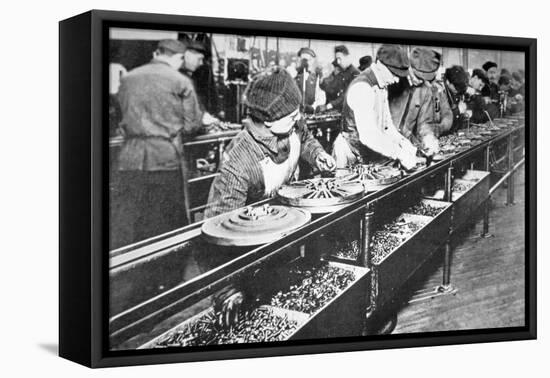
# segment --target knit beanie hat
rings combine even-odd
[[[441,59],[441,55],[436,51],[430,49],[422,48],[414,48],[411,53],[410,60],[411,66],[416,76],[428,81],[434,80],[437,72],[439,68]]]
[[[386,44],[381,46],[377,52],[377,60],[379,60],[395,75],[399,77],[406,77],[409,72],[409,60],[406,53],[401,47],[397,45],[392,45]]]
[[[260,121],[272,122],[284,117],[298,109],[301,103],[302,99],[300,91],[295,82],[287,71],[279,67],[274,68],[260,74],[249,84],[244,94],[244,103],[247,107],[250,116]]]

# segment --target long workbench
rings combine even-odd
[[[406,282],[431,255],[439,251],[444,254],[444,272],[439,292],[449,292],[453,290],[450,280],[450,237],[478,207],[484,210],[484,234],[489,232],[489,196],[503,182],[508,181],[508,201],[513,202],[513,180],[515,170],[524,163],[525,124],[520,124],[488,138],[468,149],[410,174],[393,184],[369,194],[337,211],[316,217],[308,224],[274,242],[257,247],[239,248],[220,247],[208,244],[201,237],[202,222],[122,248],[110,252],[109,274],[111,294],[109,324],[110,346],[116,349],[151,347],[151,342],[182,321],[210,306],[209,298],[218,291],[237,282],[262,279],[253,275],[269,266],[285,267],[303,259],[321,260],[365,269],[360,274],[364,303],[359,301],[356,288],[352,302],[341,299],[347,304],[358,302],[366,321],[358,332],[369,335],[369,319],[375,319],[384,313],[386,305]],[[372,237],[383,218],[389,203],[410,204],[412,200],[441,201],[441,212],[389,255],[378,258],[372,248]],[[345,229],[355,238],[359,248],[357,256],[348,261],[332,254],[329,242],[335,231]],[[319,328],[311,326],[312,320],[308,320],[300,329],[308,332],[293,332],[292,338],[327,337],[319,334]],[[471,179],[475,190],[460,196],[452,195],[455,183]],[[330,306],[324,312],[331,315],[322,319],[324,324],[348,322]],[[444,191],[441,199],[434,195],[434,188]],[[275,203],[274,198],[257,203]],[[398,213],[405,209],[393,206]],[[336,330],[332,337],[341,335]],[[414,251],[426,251],[419,254]]]

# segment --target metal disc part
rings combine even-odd
[[[292,231],[308,223],[311,219],[311,215],[307,210],[291,208],[283,206],[265,204],[261,206],[250,206],[232,211],[207,220],[202,226],[202,232],[203,236],[208,242],[219,245],[230,246],[250,246],[263,244],[275,241]]]
[[[335,177],[337,178],[317,178],[299,181],[283,186],[277,192],[280,202],[290,206],[304,208],[311,212],[316,214],[333,212],[362,197],[364,193],[364,188],[361,181]]]
[[[365,189],[365,192],[370,192],[378,190],[399,181],[403,176],[401,170],[392,166],[377,164],[357,164],[352,167],[337,171],[337,175],[349,181],[358,181],[362,183]]]

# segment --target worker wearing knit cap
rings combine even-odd
[[[244,103],[247,108],[249,117],[243,121],[245,129],[238,134],[227,149],[218,175],[211,186],[205,217],[212,217],[233,210],[274,195],[282,185],[288,182],[294,177],[299,158],[321,171],[332,171],[335,167],[334,159],[324,151],[320,144],[310,133],[299,111],[302,97],[296,83],[286,71],[277,67],[263,74],[250,83],[244,94]]]
[[[417,165],[416,149],[409,140],[400,134],[393,122],[389,108],[387,87],[392,84],[398,82],[400,77],[407,77],[409,70],[409,61],[405,52],[398,45],[383,45],[377,52],[376,62],[354,79],[346,92],[342,115],[342,130],[334,142],[333,153],[338,168],[359,163],[369,163],[389,158],[399,160],[406,169],[412,169]]]
[[[398,86],[399,91],[390,91],[389,102],[393,121],[401,134],[423,149],[424,153],[431,156],[435,155],[439,150],[439,143],[435,133],[441,121],[441,98],[446,99],[443,86],[438,86],[434,83],[440,64],[440,54],[433,50],[425,48],[416,48],[411,51],[410,58],[411,69],[410,80],[402,80],[403,84]],[[444,121],[449,123],[448,130],[452,124],[452,113],[447,103]],[[440,91],[442,96],[437,95]],[[438,122],[435,126],[436,118]],[[437,110],[438,114],[434,114]]]

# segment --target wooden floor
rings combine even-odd
[[[412,303],[404,302],[398,313],[398,323],[393,333],[404,333],[523,326],[525,319],[525,271],[524,212],[525,208],[524,181],[524,170],[520,169],[515,176],[515,205],[506,207],[506,189],[502,187],[493,194],[492,207],[490,215],[490,230],[492,238],[479,238],[482,228],[482,214],[473,219],[475,223],[458,235],[457,241],[453,243],[453,254],[451,267],[451,283],[457,290],[456,295],[447,295]],[[430,289],[441,283],[442,271],[441,256],[436,256],[413,283],[407,299],[417,290]]]

